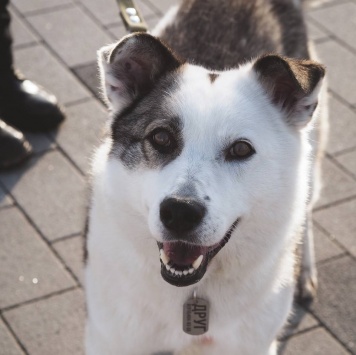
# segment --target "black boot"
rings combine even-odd
[[[0,170],[6,169],[14,167],[18,165],[27,159],[30,155],[32,151],[31,146],[27,140],[24,137],[22,133],[7,125],[6,125],[4,121],[0,120]]]
[[[49,130],[55,127],[64,119],[64,115],[57,103],[55,96],[48,93],[42,88],[28,80],[20,79],[15,73],[13,69],[13,58],[11,48],[12,40],[10,30],[10,15],[7,8],[9,0],[0,0],[0,117],[9,124],[22,130],[35,131],[44,131]]]
[[[9,124],[23,131],[46,131],[57,127],[64,119],[64,114],[61,108],[60,108],[54,95],[48,93],[42,88],[29,80],[20,79],[16,74],[11,71],[8,75],[0,79],[0,116]]]

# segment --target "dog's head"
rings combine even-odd
[[[111,161],[118,166],[126,181],[120,182],[120,189],[127,189],[131,192],[119,196],[128,209],[136,209],[147,221],[150,236],[155,239],[160,250],[162,277],[175,286],[185,286],[198,282],[204,275],[210,262],[232,237],[237,240],[231,246],[231,253],[243,253],[246,248],[263,250],[269,243],[264,236],[274,232],[273,225],[282,223],[296,206],[295,201],[300,191],[297,182],[300,175],[308,172],[300,170],[304,128],[310,120],[316,104],[324,69],[318,64],[308,60],[293,60],[274,55],[266,55],[236,69],[223,72],[213,72],[201,67],[185,63],[159,40],[147,34],[134,34],[126,37],[116,44],[102,48],[99,52],[99,62],[104,95],[113,112],[111,125],[112,133]]]

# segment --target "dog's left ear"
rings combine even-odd
[[[136,99],[143,96],[151,89],[161,76],[170,71],[177,69],[182,63],[171,51],[171,50],[158,39],[146,33],[137,33],[126,36],[118,43],[101,48],[98,52],[98,59],[100,71],[102,90],[106,101],[116,111],[120,111],[126,107]]]
[[[311,60],[302,60],[286,58],[276,55],[267,55],[260,58],[254,63],[253,68],[257,75],[258,80],[274,104],[283,112],[288,124],[298,127],[304,127],[310,120],[318,102],[318,95],[321,87],[321,83],[326,71],[323,66]]]

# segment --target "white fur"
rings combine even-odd
[[[89,256],[86,268],[86,288],[88,315],[86,331],[86,355],[148,355],[164,351],[173,351],[175,355],[272,355],[276,354],[276,337],[289,315],[294,291],[294,249],[306,216],[311,168],[311,149],[309,138],[313,133],[311,125],[300,128],[288,126],[279,110],[270,103],[249,63],[237,69],[221,73],[212,86],[205,69],[191,65],[183,65],[178,90],[163,103],[172,114],[183,120],[183,150],[175,160],[161,169],[128,170],[117,158],[108,155],[113,141],[108,137],[97,151],[93,163],[93,189],[87,245]],[[173,194],[188,184],[192,185],[200,198],[209,195],[211,202],[199,232],[207,246],[219,242],[236,218],[240,216],[240,222],[228,243],[211,262],[205,275],[198,284],[182,288],[173,287],[161,278],[159,252],[155,241],[162,241],[162,225],[159,218],[159,205],[165,197]],[[193,337],[182,332],[182,312],[185,301],[192,296],[194,289],[199,296],[209,300],[211,308],[208,336],[213,340],[204,345],[204,337]],[[120,91],[120,82],[115,79],[106,61],[101,60],[101,72],[105,97],[109,96],[113,112],[119,111],[128,104],[127,98],[115,95]],[[239,138],[250,139],[257,153],[247,162],[225,162],[222,151]],[[155,36],[175,17],[178,7],[174,7],[154,32]],[[307,107],[316,101],[320,86],[302,104]],[[107,47],[98,52],[102,56],[114,47]],[[304,263],[312,261],[309,256]],[[310,280],[310,272],[305,277]]]
[[[88,239],[89,260],[86,269],[86,286],[88,313],[86,355],[141,355],[170,350],[177,354],[232,355],[237,353],[245,355],[276,354],[275,340],[290,311],[294,288],[293,272],[294,264],[294,248],[299,230],[305,216],[308,187],[306,182],[309,170],[309,158],[308,129],[300,130],[286,125],[279,110],[270,104],[251,69],[251,63],[238,69],[225,72],[211,86],[205,69],[191,65],[185,65],[178,91],[166,100],[165,105],[184,120],[183,139],[185,143],[181,155],[162,169],[137,171],[125,168],[119,160],[108,155],[112,141],[108,138],[97,152],[93,164],[93,191]],[[200,197],[209,194],[212,202],[201,232],[207,245],[219,242],[236,218],[241,216],[241,221],[227,244],[212,261],[204,278],[196,285],[178,289],[164,281],[160,274],[159,252],[155,241],[162,241],[162,228],[159,218],[159,202],[188,182],[193,183]],[[204,346],[200,340],[182,332],[182,306],[192,294],[194,289],[199,296],[209,299],[211,306],[210,327],[207,335],[213,338],[212,344]],[[228,163],[221,158],[221,150],[239,138],[249,139],[258,153],[246,163]]]

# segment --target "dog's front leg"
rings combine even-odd
[[[301,249],[301,268],[299,276],[299,299],[304,302],[310,301],[316,296],[317,286],[317,271],[315,263],[314,239],[313,234],[313,229],[312,224],[311,213],[308,213],[305,224]]]

